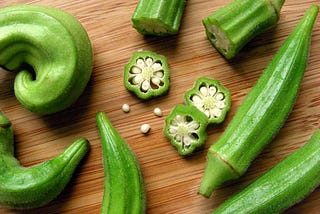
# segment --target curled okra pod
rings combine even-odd
[[[186,104],[195,106],[203,113],[207,116],[209,124],[214,123],[220,123],[224,120],[226,115],[230,108],[231,104],[231,96],[229,91],[220,84],[220,82],[214,79],[206,78],[202,77],[202,78],[197,79],[192,89],[191,89],[186,92],[184,97]]]
[[[210,42],[225,58],[230,59],[236,56],[237,53],[253,38],[267,29],[273,26],[278,22],[280,15],[280,10],[285,0],[233,0],[232,2],[202,20],[206,34]]]
[[[73,173],[81,160],[88,151],[89,147],[88,141],[84,138],[80,138],[58,156],[52,159],[37,165],[28,168],[21,166],[18,160],[14,156],[14,137],[12,123],[0,112],[0,205],[2,205],[17,209],[26,209],[39,207],[48,203],[56,197],[64,188],[72,177]]]
[[[283,44],[259,79],[256,84],[251,90],[239,108],[225,131],[216,142],[208,150],[206,167],[202,181],[198,192],[208,198],[214,190],[216,188],[226,181],[238,178],[244,174],[251,162],[274,137],[286,120],[295,102],[304,74],[309,53],[310,42],[313,26],[319,10],[317,5],[313,5],[308,10],[291,34]]]
[[[93,60],[93,56],[91,44],[87,33],[79,21],[69,14],[63,11],[56,9],[47,7],[30,5],[16,5],[0,9],[0,66],[10,71],[19,71],[16,76],[14,83],[14,89],[16,97],[24,107],[33,112],[40,114],[51,114],[62,110],[73,104],[83,92],[91,76]]]
[[[239,192],[232,196],[213,212],[215,214],[231,214],[235,213],[239,214],[260,213],[273,214],[280,213],[291,206],[300,201],[313,191],[320,183],[320,130],[317,130],[305,145],[290,155]]]
[[[138,5],[137,5],[132,17],[132,23],[134,28],[140,33],[144,35],[148,35],[165,36],[170,35],[177,34],[180,26],[180,23],[183,13],[186,2],[186,0],[167,0],[163,1],[155,0],[139,0]]]
[[[169,89],[169,70],[167,61],[165,57],[157,54],[150,51],[138,51],[133,54],[130,60],[125,66],[124,71],[124,86],[130,91],[136,94],[139,98],[144,99],[148,99],[162,95],[166,93]]]
[[[102,147],[105,178],[104,179],[104,192],[101,213],[116,214],[121,213],[142,214],[146,212],[146,196],[143,176],[142,175],[137,157],[127,144],[112,125],[106,114],[102,112],[98,112],[96,115],[96,121],[101,139]]]
[[[172,145],[176,147],[180,155],[189,155],[204,144],[207,137],[206,128],[208,123],[207,117],[202,113],[195,107],[191,105],[190,106],[186,106],[178,104],[165,119],[164,135],[169,139]]]

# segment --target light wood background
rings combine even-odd
[[[13,86],[14,74],[0,70],[0,109],[13,123],[15,130],[15,148],[17,158],[27,167],[52,158],[60,153],[76,139],[81,136],[85,137],[90,141],[91,150],[75,173],[71,181],[60,195],[53,201],[44,207],[23,212],[0,207],[0,213],[99,213],[103,194],[103,173],[101,145],[95,122],[96,111],[105,111],[118,131],[134,150],[140,162],[147,190],[147,213],[209,213],[231,195],[239,190],[306,142],[314,131],[320,127],[320,22],[318,18],[314,27],[308,65],[298,98],[293,110],[284,126],[274,140],[256,159],[243,177],[236,181],[227,183],[217,190],[209,200],[196,194],[203,174],[206,152],[209,146],[215,142],[229,123],[245,96],[252,87],[273,56],[311,4],[320,4],[320,0],[287,0],[282,9],[281,18],[277,26],[258,36],[243,49],[236,59],[227,61],[211,46],[205,35],[201,20],[222,6],[226,5],[230,0],[207,1],[203,0],[189,0],[185,9],[179,34],[175,36],[165,38],[145,37],[139,34],[132,28],[130,19],[138,0],[129,1],[121,0],[107,1],[93,0],[63,1],[38,0],[34,1],[20,0],[1,0],[0,7],[16,4],[33,4],[51,6],[67,11],[79,19],[87,31],[94,47],[94,68],[92,77],[84,93],[74,105],[65,111],[47,116],[39,116],[23,108],[14,96]],[[232,92],[232,108],[223,124],[208,127],[208,138],[205,148],[189,158],[182,158],[169,143],[162,133],[165,118],[176,104],[183,103],[183,93],[190,88],[198,77],[209,77],[217,79]],[[134,51],[139,49],[150,50],[166,56],[171,69],[171,88],[166,96],[148,101],[141,101],[126,90],[122,83],[123,66],[129,59]],[[320,189],[318,188],[302,202],[289,209],[285,213],[320,213]],[[147,135],[140,134],[139,128],[142,123],[149,123],[153,130]],[[132,107],[129,114],[122,113],[121,105],[127,103]],[[153,113],[154,107],[161,107],[164,117],[156,117]]]

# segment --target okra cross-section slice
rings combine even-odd
[[[207,119],[205,115],[200,112],[193,106],[188,106],[177,104],[171,112],[166,118],[165,122],[164,135],[170,140],[171,144],[177,148],[179,154],[184,156],[185,155],[189,155],[196,149],[203,145],[207,137],[206,129],[207,125]]]
[[[132,23],[134,28],[141,34],[146,35],[164,36],[177,34],[180,26],[180,22],[182,17],[186,2],[186,0],[167,0],[163,1],[155,0],[140,0],[133,14],[132,19]]]
[[[156,54],[150,51],[138,51],[133,54],[130,60],[125,66],[124,73],[124,86],[130,91],[136,94],[139,98],[143,99],[147,99],[165,94],[169,88],[169,70],[167,61],[165,57],[161,55]]]
[[[221,8],[202,20],[208,38],[211,43],[225,58],[230,59],[236,56],[239,51],[251,40],[256,36],[277,23],[280,16],[280,10],[285,0],[245,0],[247,1],[239,0],[235,0]]]
[[[202,77],[204,78],[198,78],[195,83],[193,88],[186,92],[184,97],[186,105],[192,105],[194,106],[207,116],[208,122],[209,124],[216,123],[220,123],[224,120],[226,115],[230,108],[231,104],[231,98],[229,90],[222,86],[218,80]]]

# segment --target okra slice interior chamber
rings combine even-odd
[[[124,71],[124,85],[127,89],[135,94],[142,99],[148,99],[162,95],[166,93],[169,89],[169,69],[167,59],[163,56],[150,51],[138,51],[133,54],[130,60],[125,66]]]
[[[186,106],[178,104],[165,119],[165,123],[164,132],[165,136],[169,139],[172,145],[177,148],[179,155],[189,155],[204,144],[207,137],[206,129],[207,125],[207,117],[202,113],[194,106]]]
[[[220,214],[235,213],[239,214],[258,213],[266,213],[271,214],[280,213],[294,204],[299,202],[313,191],[320,183],[320,130],[317,130],[308,141],[306,144],[291,154],[264,174],[224,202],[224,203],[213,212],[215,214]]]
[[[180,24],[185,6],[187,0],[168,0],[164,1],[154,0],[139,0],[135,10],[132,17],[132,24],[135,29],[140,33],[144,35],[166,36],[169,35],[177,34],[179,30]]]
[[[231,96],[229,90],[222,86],[218,80],[203,77],[197,79],[192,89],[188,90],[185,94],[184,98],[187,105],[192,105],[196,107],[203,113],[207,116],[209,124],[214,123],[221,123],[224,119],[231,106]]]
[[[225,58],[230,59],[236,56],[241,49],[251,40],[256,36],[271,27],[276,25],[280,16],[280,10],[285,0],[233,0],[232,2],[218,10],[202,20],[206,34],[210,42]]]

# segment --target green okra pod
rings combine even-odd
[[[0,66],[10,71],[19,71],[16,76],[14,83],[14,90],[17,98],[23,106],[33,112],[40,114],[51,114],[62,110],[73,104],[83,92],[91,76],[93,60],[93,56],[91,44],[88,36],[81,23],[68,13],[57,9],[47,7],[30,5],[16,5],[0,9]]]
[[[218,10],[202,20],[206,34],[210,42],[225,58],[230,59],[236,56],[239,51],[252,39],[267,29],[273,26],[278,22],[280,15],[280,10],[285,0],[233,0],[232,2]]]
[[[82,137],[77,140],[63,152],[55,158],[27,168],[20,165],[19,161],[14,156],[14,148],[13,144],[14,140],[12,123],[0,112],[0,205],[2,205],[17,209],[26,209],[39,207],[48,203],[60,194],[71,178],[77,166],[89,149],[89,145],[87,140]]]
[[[309,9],[274,57],[255,85],[249,93],[239,108],[237,112],[225,131],[220,137],[217,142],[210,147],[208,151],[206,169],[200,186],[199,193],[207,197],[209,197],[213,191],[225,181],[235,179],[244,174],[251,162],[274,137],[284,123],[292,108],[296,99],[299,88],[302,81],[309,53],[310,42],[313,26],[319,10],[317,5],[313,5]]]
[[[112,125],[106,114],[102,112],[98,112],[96,115],[96,121],[101,138],[105,176],[104,185],[104,192],[101,213],[116,214],[122,214],[127,213],[138,214],[145,213],[146,209],[146,196],[143,178],[138,161],[134,153]]]
[[[232,196],[213,212],[215,214],[233,214],[231,213],[244,214],[256,213],[263,214],[275,214],[281,212],[300,201],[312,192],[320,183],[320,130],[317,130],[305,145],[291,154],[279,163],[239,192]]]
[[[166,0],[162,1],[156,0],[139,0],[138,5],[137,5],[132,17],[132,23],[134,28],[140,33],[144,35],[148,35],[165,36],[170,35],[177,34],[180,26],[180,23],[183,13],[186,2],[186,0]]]

